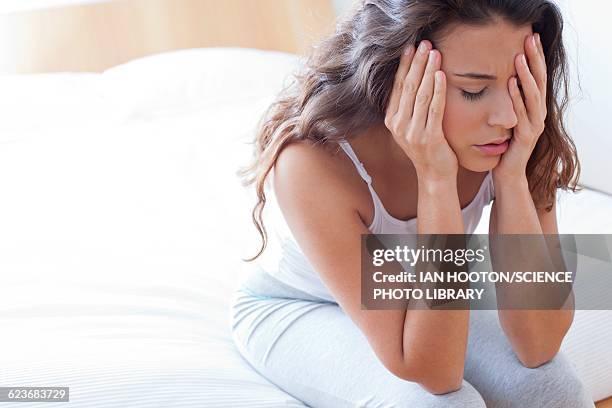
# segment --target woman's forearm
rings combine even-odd
[[[558,350],[563,339],[573,320],[574,299],[572,292],[563,310],[524,310],[499,308],[498,313],[501,325],[519,358],[525,365],[535,367],[551,359]],[[542,235],[543,231],[538,218],[536,209],[528,187],[527,177],[518,177],[511,180],[494,180],[496,197],[495,204],[496,234],[519,234]],[[503,286],[497,285],[498,297],[504,297],[508,299],[537,299],[537,296],[549,296],[542,292],[542,286],[538,287],[533,284],[523,285],[519,288],[517,284]],[[534,254],[548,254],[547,247],[543,238],[538,242],[535,237],[526,237],[533,246],[532,250]],[[526,268],[536,269],[540,266],[533,258],[522,261]],[[554,299],[556,294],[550,294],[549,298]],[[559,290],[558,286],[551,290]],[[550,262],[545,265],[550,266]]]
[[[543,234],[531,195],[526,177],[517,177],[507,180],[500,180],[493,176],[494,181],[496,210],[497,234]]]
[[[456,178],[445,180],[432,180],[425,177],[419,177],[418,184],[418,201],[417,234],[464,234],[464,227],[458,195],[457,184]]]
[[[445,393],[459,389],[462,383],[468,332],[469,310],[432,310],[423,304],[418,310],[412,309],[407,311],[404,327],[404,354],[407,364],[417,368],[421,373],[419,382],[433,393]],[[464,234],[463,223],[457,189],[457,180],[439,181],[420,180],[419,179],[418,195],[417,234]]]

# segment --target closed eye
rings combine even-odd
[[[477,93],[472,93],[462,90],[462,94],[464,98],[468,100],[473,101],[480,99],[484,93],[484,92],[486,88],[481,91]]]
[[[480,99],[484,94],[487,88],[485,87],[484,89],[477,93],[473,93],[462,90],[462,94],[464,98],[468,100],[473,101]],[[517,76],[517,85],[521,94],[524,99],[524,94],[522,85],[520,79],[519,80]]]

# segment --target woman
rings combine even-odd
[[[576,372],[559,347],[573,320],[573,309],[537,311],[401,310],[362,310],[360,284],[360,234],[472,234],[485,206],[492,201],[490,234],[556,234],[555,189],[575,188],[580,169],[574,144],[563,128],[562,117],[567,100],[566,58],[562,41],[562,17],[556,5],[544,0],[367,0],[360,2],[332,36],[318,45],[296,80],[269,109],[257,135],[254,163],[242,171],[246,185],[255,183],[259,200],[252,217],[264,241],[250,274],[232,301],[232,330],[237,347],[253,368],[291,395],[313,407],[591,407],[595,406]],[[272,223],[275,233],[269,240],[261,217],[266,199],[265,180],[273,172]],[[559,106],[556,95],[562,82],[566,96]]]

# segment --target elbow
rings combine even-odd
[[[536,368],[541,366],[547,363],[552,360],[559,351],[558,347],[546,349],[539,350],[534,347],[528,350],[516,353],[517,357],[523,366],[530,368]]]
[[[566,330],[565,328],[562,332],[545,336],[541,334],[525,334],[521,337],[515,336],[511,342],[514,353],[522,365],[528,368],[536,368],[552,360],[559,352]]]
[[[463,368],[454,370],[446,370],[444,373],[439,370],[432,370],[430,366],[422,366],[414,364],[408,364],[403,366],[399,369],[394,371],[393,374],[404,380],[417,383],[424,389],[430,393],[436,395],[440,395],[450,393],[461,389],[463,381]]]
[[[452,381],[446,380],[441,381],[439,380],[432,380],[428,379],[416,382],[424,389],[430,393],[436,395],[440,395],[449,393],[457,391],[462,388],[462,376],[461,378],[450,380]]]

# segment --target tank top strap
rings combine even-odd
[[[339,140],[339,144],[353,162],[363,180],[370,186],[371,186],[372,179],[365,169],[362,162],[360,162],[354,151],[348,141],[344,140]]]

